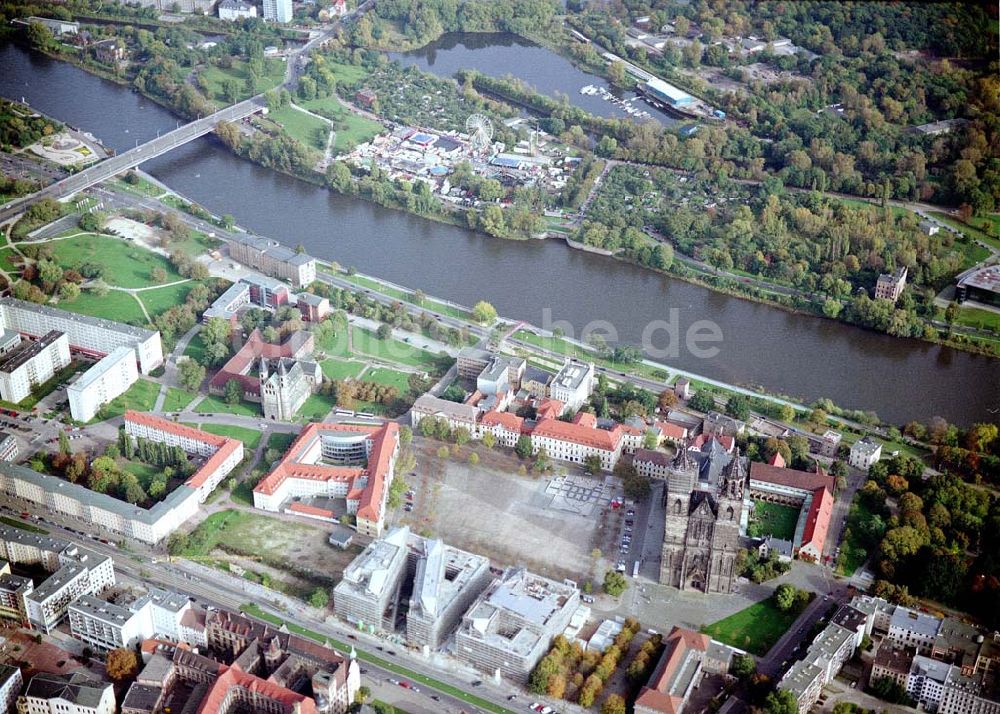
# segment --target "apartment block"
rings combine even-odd
[[[17,404],[30,395],[34,388],[50,379],[58,372],[69,365],[71,360],[67,335],[54,329],[35,340],[22,342],[16,347],[0,357],[0,398]]]
[[[269,276],[286,280],[296,287],[304,287],[316,280],[316,259],[304,253],[299,253],[282,245],[275,241],[254,236],[244,235],[236,238],[229,243],[229,254],[234,259]],[[264,18],[287,23],[291,18],[291,0],[266,0],[264,6]],[[267,17],[270,11],[275,17]],[[278,19],[279,14],[287,19]]]
[[[13,711],[20,692],[23,685],[23,680],[22,673],[20,668],[4,664],[0,664],[0,712],[8,713]]]
[[[580,593],[574,584],[556,582],[518,568],[509,570],[496,580],[477,598],[463,618],[455,637],[454,655],[479,670],[491,675],[497,672],[522,683],[545,652],[553,637],[565,629],[580,602]]]
[[[853,467],[861,470],[866,471],[875,463],[879,461],[881,456],[882,445],[870,437],[864,437],[853,444],[850,449],[849,458],[849,464]]]
[[[147,374],[163,363],[162,347],[159,332],[107,320],[73,313],[48,306],[36,304],[8,297],[0,299],[0,325],[5,329],[36,337],[42,336],[53,330],[63,332],[67,336],[70,349],[94,356],[104,357],[120,345],[134,348],[140,372]]]
[[[64,675],[44,673],[33,675],[24,693],[17,700],[17,714],[114,714],[116,710],[116,702],[112,683],[99,681],[79,672]]]
[[[112,351],[67,388],[67,395],[73,419],[83,422],[90,421],[97,413],[100,408],[125,392],[138,380],[138,368],[134,349],[122,345]]]
[[[550,384],[548,396],[563,403],[565,411],[577,411],[589,398],[593,390],[595,379],[595,369],[593,363],[585,363],[568,359]]]
[[[86,594],[81,596],[69,605],[68,612],[71,635],[98,652],[104,652],[121,647],[131,648],[152,634],[148,607],[141,605],[137,608],[122,607]]]
[[[399,590],[406,573],[408,528],[396,528],[383,538],[372,542],[345,570],[342,579],[333,589],[334,608],[337,616],[353,624],[359,628],[369,630],[394,631],[397,614]]]
[[[0,431],[0,461],[14,461],[18,455],[18,446],[16,438],[13,435],[6,432]]]

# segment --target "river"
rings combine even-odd
[[[565,95],[570,103],[598,116],[621,118],[629,116],[620,103],[613,103],[597,94],[582,95],[579,90],[588,85],[604,89],[615,97],[649,114],[651,118],[666,124],[676,123],[676,119],[640,100],[635,92],[619,90],[600,77],[578,69],[567,59],[522,37],[509,33],[469,33],[456,32],[445,34],[437,40],[421,48],[407,52],[389,53],[390,57],[406,65],[413,65],[422,70],[450,78],[460,69],[474,69],[494,77],[516,76],[541,93],[554,97]]]
[[[940,415],[961,425],[976,420],[997,420],[990,410],[1000,408],[1000,363],[988,358],[913,340],[904,340],[723,295],[616,260],[572,250],[557,241],[503,241],[336,194],[249,163],[232,155],[214,138],[203,138],[143,166],[146,171],[216,213],[231,213],[240,224],[293,246],[301,241],[310,253],[465,305],[487,298],[502,315],[543,325],[546,313],[573,326],[577,335],[592,320],[606,320],[624,342],[637,343],[647,323],[667,318],[674,307],[683,330],[701,318],[716,322],[724,336],[718,354],[710,359],[698,358],[685,349],[666,363],[732,383],[759,386],[807,400],[828,396],[845,407],[871,409],[894,423]],[[175,126],[177,119],[165,109],[127,89],[8,43],[0,48],[0,95],[29,101],[35,108],[100,137],[119,152]]]

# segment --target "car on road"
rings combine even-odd
[[[435,694],[431,694],[430,697],[432,700],[436,701],[440,701],[440,697],[439,696]]]
[[[482,680],[475,680],[471,682],[471,686],[476,687],[480,686],[483,684]]]

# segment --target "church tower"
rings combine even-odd
[[[713,534],[707,592],[731,593],[736,580],[735,563],[739,548],[740,538],[740,529],[745,491],[748,490],[748,475],[743,458],[737,448],[731,460],[723,470],[718,493],[717,518]]]

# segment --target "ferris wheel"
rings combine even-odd
[[[466,132],[470,139],[470,143],[473,151],[480,152],[487,150],[490,147],[494,131],[491,120],[483,114],[473,113],[467,119],[465,125]]]

